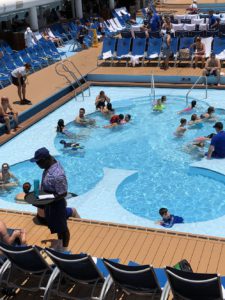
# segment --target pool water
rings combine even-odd
[[[185,222],[205,221],[214,219],[225,214],[225,203],[220,200],[225,198],[225,189],[223,183],[204,176],[190,174],[189,165],[200,158],[197,152],[190,154],[185,151],[185,146],[196,137],[210,134],[215,131],[212,127],[215,122],[205,122],[202,128],[188,130],[182,138],[176,138],[173,134],[182,116],[190,120],[190,114],[179,115],[176,113],[184,107],[184,101],[180,101],[182,96],[167,97],[166,109],[161,113],[152,112],[149,97],[144,97],[115,102],[116,113],[128,113],[132,115],[132,121],[128,124],[109,129],[103,128],[104,125],[109,123],[109,119],[98,112],[91,114],[90,118],[95,118],[97,127],[89,127],[85,128],[77,126],[72,122],[66,125],[68,130],[78,135],[77,141],[85,148],[74,151],[67,151],[59,141],[63,139],[70,141],[64,135],[56,136],[54,140],[55,147],[59,150],[60,155],[56,157],[62,164],[66,171],[70,191],[81,195],[93,188],[103,178],[103,167],[117,169],[136,170],[135,174],[129,177],[120,184],[116,191],[116,197],[121,206],[133,214],[152,220],[157,220],[159,207],[167,207],[172,213],[184,217]],[[21,184],[26,181],[30,181],[41,177],[41,171],[35,164],[25,161],[11,166],[11,171],[16,174]],[[14,202],[15,195],[21,191],[21,185],[8,192],[0,192],[0,198],[9,201]],[[198,102],[197,114],[205,112],[207,108],[206,104]],[[224,110],[217,110],[216,114],[221,122],[225,121]]]

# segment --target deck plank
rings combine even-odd
[[[224,247],[220,244],[214,244],[213,247],[212,252],[208,265],[207,273],[216,273],[218,269],[218,266],[221,255],[222,247]]]

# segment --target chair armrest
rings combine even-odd
[[[163,291],[161,295],[160,300],[167,300],[170,292],[170,286],[168,281],[167,281],[163,289]]]

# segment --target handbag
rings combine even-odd
[[[183,48],[185,49],[180,49],[179,52],[179,57],[182,59],[188,59],[190,56],[190,49],[188,48]]]
[[[188,261],[185,259],[184,259],[180,261],[172,267],[174,267],[174,268],[179,270],[189,272],[193,272],[192,268]]]

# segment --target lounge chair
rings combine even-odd
[[[128,61],[130,56],[130,54],[131,38],[121,38],[123,39],[118,39],[117,50],[115,57],[114,55],[114,60],[120,61],[125,60],[126,62],[126,66],[128,65]]]
[[[185,61],[190,62],[191,65],[192,63],[192,59],[193,47],[191,50],[190,47],[194,42],[194,37],[181,37],[180,40],[180,45],[178,54],[176,63],[176,65],[178,60],[180,64],[181,61]],[[186,55],[182,55],[180,50],[182,49],[188,49]]]
[[[131,56],[139,58],[142,58],[142,66],[143,64],[143,60],[145,52],[146,43],[146,39],[144,38],[137,38],[133,39],[133,45],[131,53]]]
[[[223,62],[225,61],[225,38],[214,37],[216,38],[214,38],[213,49],[213,53],[217,54],[216,55],[216,58],[220,59],[222,63]]]
[[[111,276],[112,280],[111,284],[114,285],[114,291],[119,291],[124,294],[131,295],[129,294],[144,296],[161,296],[161,288],[154,271],[153,267],[148,265],[124,265],[110,261],[106,259],[102,259]],[[115,300],[117,296],[115,292],[112,300]]]
[[[165,271],[168,279],[168,283],[162,293],[161,300],[165,300],[168,298],[170,289],[171,289],[174,299],[189,300],[223,300],[223,289],[221,283],[220,278],[217,274],[195,273],[178,270],[171,267],[166,267]]]
[[[105,60],[103,61],[110,60],[112,66],[113,58],[116,46],[116,41],[118,41],[114,38],[104,38],[103,43],[103,45],[101,53],[97,60],[97,65],[99,65],[99,60]]]
[[[0,249],[6,257],[7,259],[0,269],[0,286],[8,288],[17,288],[29,291],[36,292],[44,290],[48,280],[52,272],[52,266],[48,265],[40,253],[40,251],[43,249],[35,246],[19,246],[21,247],[10,246],[0,242]],[[27,282],[24,284],[25,280]]]
[[[159,65],[160,54],[161,52],[162,39],[160,38],[149,38],[148,42],[147,55],[145,56],[145,60],[152,61],[150,60],[155,60],[157,59]]]
[[[62,290],[62,280],[70,280],[73,287],[75,283],[75,290],[77,285],[81,285],[83,284],[91,288],[91,296],[88,297],[88,299],[103,299],[103,297],[108,290],[107,285],[106,277],[108,277],[108,273],[107,269],[103,266],[102,260],[98,260],[96,265],[92,257],[86,254],[71,254],[71,255],[58,252],[51,249],[46,248],[45,250],[48,256],[49,256],[56,266],[49,280],[44,296],[44,300],[50,299],[51,295],[56,295],[59,297],[65,298],[77,299]],[[96,290],[97,286],[101,288],[99,295],[96,295]],[[53,284],[57,282],[57,288],[53,288]]]

